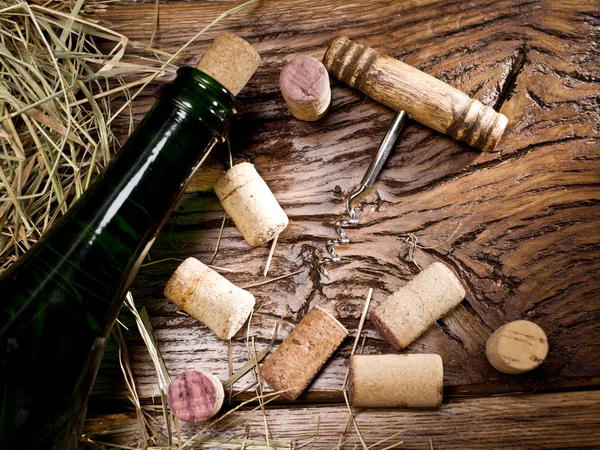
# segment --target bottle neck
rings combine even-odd
[[[198,120],[212,131],[222,142],[226,139],[232,116],[235,112],[235,97],[219,83],[207,74],[193,67],[182,67],[177,72],[177,76],[172,82],[162,85],[157,91],[156,95],[159,101],[171,101],[182,111]]]

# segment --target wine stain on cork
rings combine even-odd
[[[167,396],[168,403],[174,415],[179,419],[186,422],[197,423],[208,419],[218,412],[222,405],[224,394],[222,386],[216,377],[197,370],[188,370],[177,375],[170,383]]]

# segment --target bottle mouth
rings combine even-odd
[[[236,113],[236,101],[234,96],[216,80],[207,74],[193,67],[183,67],[178,69],[176,78],[170,82],[159,87],[156,94],[158,98],[162,100],[167,99],[211,129],[222,141],[226,139],[230,124],[232,115]]]

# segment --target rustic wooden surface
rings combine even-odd
[[[357,409],[355,417],[364,439],[371,444],[387,438],[391,439],[375,447],[379,449],[402,441],[401,450],[430,450],[430,442],[436,450],[499,449],[527,450],[556,448],[565,449],[597,449],[600,441],[600,392],[589,392],[557,393],[479,398],[475,399],[452,399],[436,410]],[[335,449],[348,422],[348,414],[343,407],[300,405],[292,411],[285,408],[272,408],[268,410],[269,425],[273,435],[279,440],[303,438],[298,440],[299,445],[306,443],[317,437],[313,448]],[[243,434],[248,424],[254,438],[264,440],[264,425],[261,413],[245,411],[235,418],[226,420],[219,435],[225,437]],[[88,426],[90,431],[113,427],[136,427],[132,415],[118,414],[89,419]],[[360,443],[355,432],[346,434],[344,448],[356,448]],[[191,437],[199,428],[183,425],[182,436]]]
[[[277,343],[281,341],[308,310],[318,304],[333,312],[352,333],[298,403],[339,403],[350,348],[368,287],[374,288],[374,307],[431,261],[442,261],[453,267],[468,291],[463,303],[417,340],[405,351],[439,353],[444,360],[445,403],[438,412],[365,412],[361,420],[373,426],[381,420],[404,432],[405,448],[427,448],[429,436],[443,448],[600,448],[597,389],[600,383],[600,243],[599,48],[600,8],[595,1],[510,0],[465,2],[430,0],[408,1],[338,1],[262,0],[217,25],[191,46],[182,64],[193,64],[215,36],[227,29],[249,40],[264,57],[261,67],[239,97],[239,112],[230,137],[235,162],[254,162],[289,216],[291,224],[280,236],[269,277],[304,269],[301,274],[251,290],[259,306],[249,327],[259,350],[269,343],[275,324],[283,320]],[[400,59],[456,87],[508,116],[509,126],[495,153],[483,154],[411,121],[375,186],[362,198],[359,210],[360,226],[349,232],[353,242],[339,252],[348,259],[330,270],[331,278],[322,278],[315,268],[326,239],[334,237],[333,224],[344,215],[344,196],[359,182],[394,113],[341,83],[332,81],[332,109],[321,121],[306,124],[291,117],[278,89],[279,71],[297,53],[321,58],[332,38],[342,34]],[[165,261],[142,269],[132,290],[138,306],[147,306],[167,368],[174,374],[199,366],[224,379],[227,374],[227,344],[165,300],[161,290],[179,262]],[[226,150],[219,149],[193,184],[150,251],[152,259],[196,257],[207,262],[214,249],[223,212],[210,186],[226,166]],[[548,335],[551,351],[544,365],[529,374],[514,376],[498,373],[487,363],[484,352],[486,338],[501,324],[521,318],[538,323]],[[234,3],[227,1],[171,1],[160,6],[160,24],[154,45],[171,52]],[[224,275],[239,286],[261,280],[268,247],[250,248],[229,221],[215,264],[234,271]],[[127,403],[114,347],[109,347],[91,402],[90,416],[124,411]],[[154,3],[119,2],[99,15],[136,41],[150,41]],[[270,410],[275,437],[289,436],[291,423],[299,434],[315,427],[302,421],[321,413],[333,427],[341,427],[347,414],[338,407],[315,408],[289,405]],[[153,367],[138,335],[133,330],[127,334],[135,379],[142,402],[156,401],[158,392]],[[364,354],[393,352],[367,321]],[[249,358],[243,332],[233,340],[233,363],[236,368]],[[140,118],[153,101],[149,90],[134,106]],[[534,392],[533,396],[496,397],[492,394]],[[248,376],[234,386],[239,391],[252,381]],[[411,236],[418,239],[418,250],[404,241]],[[468,393],[478,399],[452,399]]]

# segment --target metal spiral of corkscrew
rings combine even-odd
[[[350,194],[345,202],[348,218],[340,220],[336,222],[334,228],[339,238],[327,240],[326,249],[329,256],[320,258],[318,262],[319,271],[325,276],[329,276],[325,266],[340,262],[342,258],[337,252],[335,247],[350,244],[350,239],[344,229],[349,227],[353,227],[357,225],[359,221],[353,202],[368,188],[372,185],[380,172],[407,120],[408,116],[404,111],[400,110],[396,114],[377,152],[373,158],[361,182]]]

